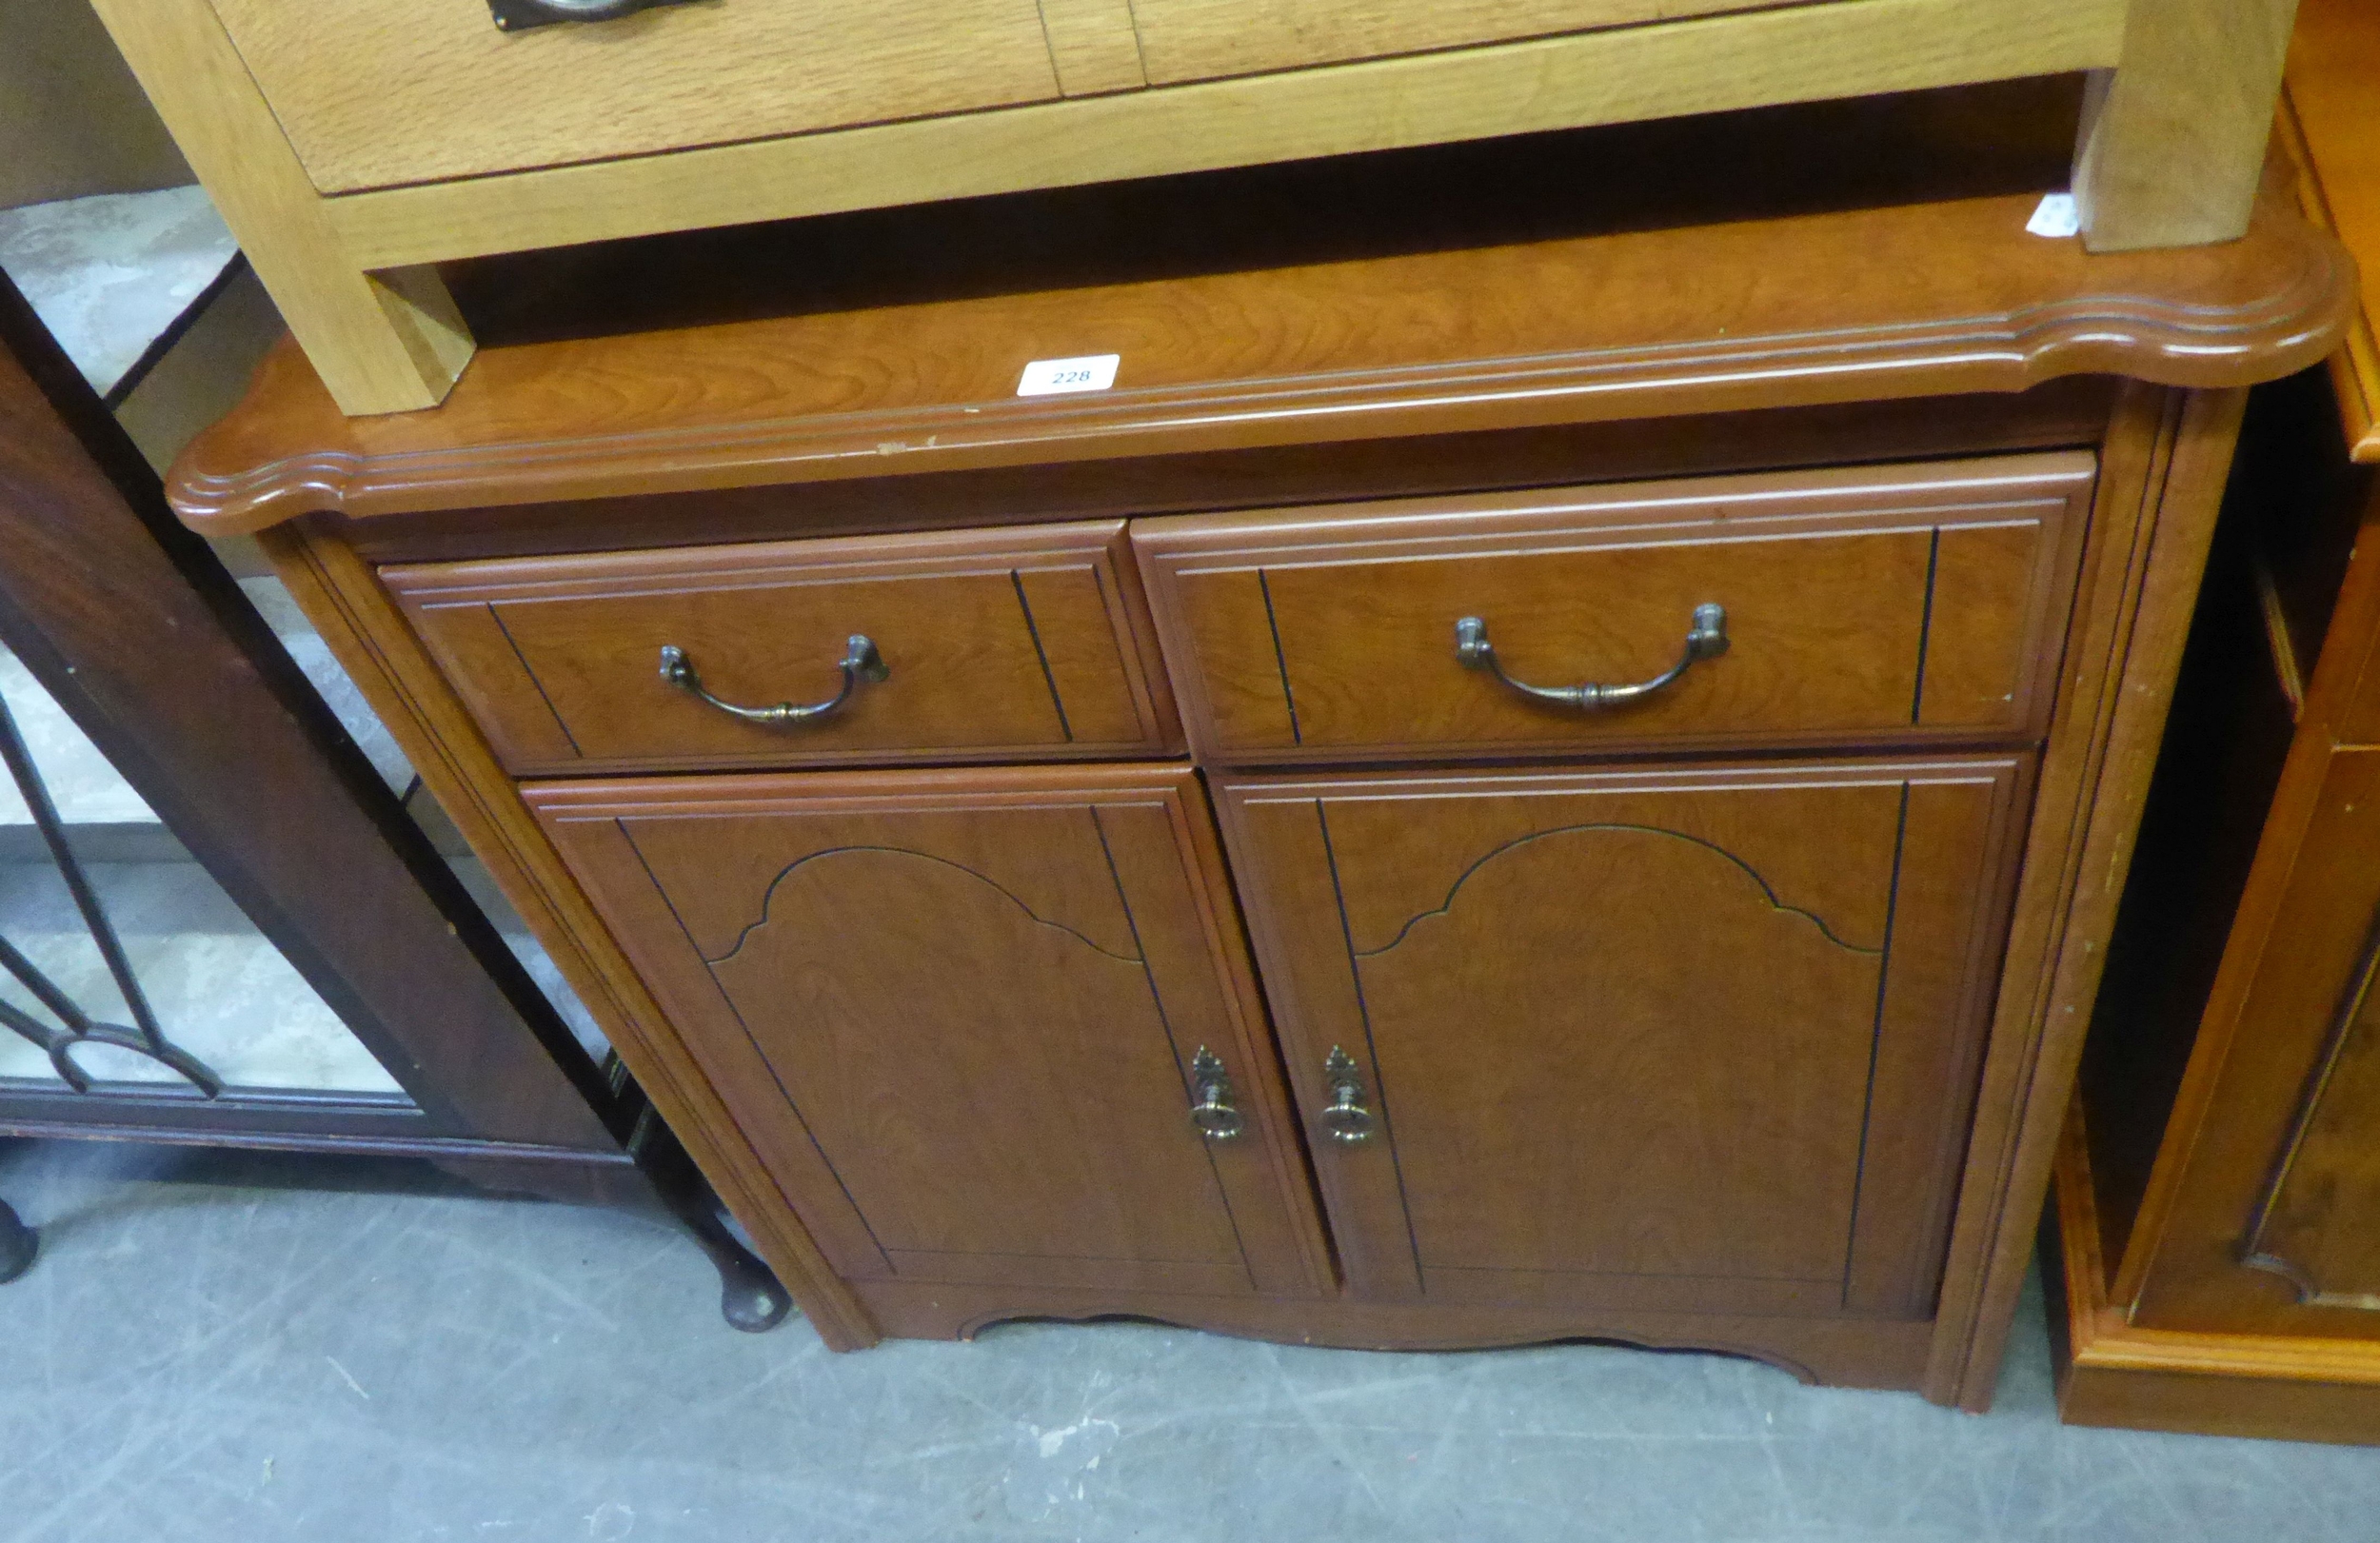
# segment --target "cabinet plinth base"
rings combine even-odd
[[[1585,1313],[1575,1310],[1101,1292],[884,1281],[852,1281],[849,1286],[888,1337],[966,1339],[1005,1321],[1137,1319],[1243,1337],[1326,1348],[1404,1352],[1504,1348],[1566,1341],[1610,1342],[1648,1349],[1710,1352],[1762,1361],[1812,1385],[1912,1391],[1922,1387],[1933,1321],[1752,1317],[1641,1313]]]

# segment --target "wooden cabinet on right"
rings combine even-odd
[[[2258,389],[2251,403],[2060,1151],[2050,1231],[2061,1248],[2060,1408],[2070,1422],[2380,1444],[2380,1003],[2371,991],[2380,956],[2380,485],[2371,412],[2380,386],[2368,308],[2330,365]],[[2380,29],[2357,0],[2307,0],[2293,51],[2282,138],[2299,156],[2309,213],[2334,222],[2370,273],[2380,262],[2380,176],[2373,173],[2370,83],[2380,76]]]
[[[2060,1406],[2072,1422],[2380,1443],[2380,1026],[2371,989],[2380,942],[2380,745],[2365,742],[2380,628],[2380,508],[2370,469],[2349,464],[2326,383],[2317,372],[2261,391],[2253,405],[2108,965],[2058,1169],[2055,1221],[2067,1300]]]

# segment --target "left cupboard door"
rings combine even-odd
[[[528,785],[524,794],[828,1258],[849,1278],[1244,1296],[1311,1296],[1332,1289],[1328,1255],[1203,794],[1195,773],[1179,765],[676,778]]]

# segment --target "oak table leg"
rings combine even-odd
[[[2072,181],[2085,242],[2095,252],[2229,241],[2245,233],[2253,209],[2297,0],[2133,0],[2119,69],[2092,72],[2085,102]]]
[[[341,409],[347,414],[374,414],[428,408],[441,402],[473,353],[474,342],[432,266],[367,270],[347,252],[309,178],[211,7],[203,0],[106,0],[99,8],[103,21]]]

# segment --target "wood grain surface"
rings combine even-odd
[[[2155,1035],[2188,1064],[2152,1085],[2165,1091],[2145,1118],[2132,1107],[2143,1081],[2087,1080],[2070,1121],[2058,1196],[2075,1308],[2065,1406],[2073,1418],[2162,1428],[2370,1440],[2380,1429],[2370,1387],[2380,1382],[2380,1264],[2368,1247],[2376,1199],[2369,1157],[2374,1113],[2368,1011],[2373,921],[2380,900],[2371,874],[2380,753],[2370,747],[2373,647],[2380,637],[2380,562],[2368,536],[2376,513],[2369,472],[2349,465],[2319,375],[2259,393],[2226,518],[2226,539],[2269,557],[2281,627],[2233,629],[2305,643],[2308,671],[2293,728],[2251,798],[2223,809],[2220,825],[2163,823],[2153,835],[2185,854],[2220,842],[2243,844],[2232,878],[2170,924],[2164,945],[2212,949],[2194,993],[2174,995],[2145,1023],[2110,1011],[2103,1032],[2137,1041]],[[2199,656],[2193,641],[2192,688],[2220,703],[2274,695],[2269,673]],[[2216,750],[2203,713],[2192,733],[2171,739],[2158,785],[2189,786]],[[2294,1406],[2274,1385],[2315,1383]],[[2201,625],[2219,623],[2222,586]]]
[[[2096,252],[2232,239],[2249,225],[2298,0],[2137,0],[2127,9],[2120,67],[2093,73],[2074,162],[2073,191],[2085,243]]]
[[[1351,1292],[1369,1299],[1774,1315],[1929,1317],[1958,1155],[1939,1135],[1960,1124],[1972,1083],[2001,926],[2019,762],[2000,760],[1932,763],[1225,781],[1220,796],[1242,892],[1298,1098],[1310,1121],[1329,1098],[1323,1063],[1335,1047],[1354,1059],[1380,1128],[1362,1143],[1309,1137]]]
[[[386,513],[1253,448],[2014,388],[2073,372],[2108,371],[2184,385],[2225,385],[2302,368],[2332,346],[2351,301],[2351,266],[2296,214],[2285,172],[2247,238],[2226,246],[2100,257],[2024,232],[2034,194],[1838,210],[1711,227],[1610,229],[1601,234],[1104,284],[1086,268],[1070,287],[907,300],[798,315],[670,331],[489,346],[439,411],[372,420],[345,420],[294,348],[268,359],[244,408],[199,439],[175,465],[171,492],[184,520],[217,534],[256,528],[301,512]],[[1092,396],[1017,399],[1018,373],[1031,359],[1121,353],[1117,388]],[[1778,273],[1826,274],[1824,284],[1776,283]]]
[[[2371,822],[2380,813],[2380,750],[2344,749],[2325,757],[2311,808],[2299,810],[2287,774],[2268,839],[2286,860],[2249,880],[2256,892],[2279,883],[2277,900],[2254,892],[2241,901],[2251,939],[2272,940],[2243,961],[2253,973],[2235,1007],[2220,985],[2204,1037],[2211,1056],[2192,1073],[2215,1083],[2181,1107],[2193,1119],[2160,1162],[2174,1170],[2171,1201],[2145,1213],[2141,1247],[2149,1253],[2129,1321],[2143,1327],[2239,1334],[2295,1334],[2316,1338],[2380,1340],[2380,1274],[2370,1251],[2376,1197],[2367,1157],[2376,1112],[2369,1077],[2370,1033],[2362,1009],[2371,926],[2380,910]],[[2244,1268],[2245,1256],[2261,1256],[2267,1269]]]
[[[2380,1348],[2366,1340],[2146,1328],[2133,1325],[2110,1293],[2112,1263],[2100,1250],[2108,1230],[2095,1206],[2088,1128],[2078,1102],[2058,1153],[2054,1204],[2042,1228],[2060,1420],[2073,1424],[2273,1439],[2370,1445],[2380,1427]]]
[[[661,8],[605,23],[554,25],[513,33],[496,28],[483,0],[418,0],[397,9],[360,0],[317,0],[298,10],[272,0],[209,0],[317,188],[325,193],[472,176],[1055,98],[1058,85],[1035,0],[894,0],[894,4]]]
[[[515,773],[913,760],[1163,755],[1179,741],[1119,522],[990,531],[388,567],[383,577]],[[707,691],[742,705],[823,701],[837,694],[848,637],[870,637],[890,674],[883,682],[861,682],[832,716],[778,727],[744,722],[663,681],[657,666],[663,646],[682,648]]]
[[[1422,8],[1388,0],[1133,0],[1147,78],[1156,85],[1295,69],[1537,36],[1676,20],[1700,14],[1758,10],[1791,0],[1457,0]]]
[[[434,268],[426,265],[356,264],[214,10],[203,0],[161,4],[109,0],[96,10],[299,342],[310,350],[327,390],[345,411],[379,413],[422,409],[440,402],[472,355],[473,343]]]
[[[1061,89],[1068,97],[1140,89],[1147,84],[1131,0],[1038,0],[1044,32]]]
[[[1331,1278],[1200,790],[1186,767],[850,774],[532,785],[526,795],[839,1270],[847,1277],[1287,1296],[1324,1292]],[[1203,1045],[1224,1061],[1248,1129],[1229,1141],[1203,1141],[1187,1119],[1192,1057]]]
[[[367,266],[411,264],[709,227],[1538,132],[2065,73],[2113,65],[2119,59],[2126,0],[1831,0],[1644,25],[907,121],[345,194],[327,202],[350,253]]]
[[[2094,468],[2088,454],[1851,472],[1830,471],[1549,491],[1537,494],[1134,522],[1133,534],[1196,748],[1210,762],[1285,762],[1465,753],[1791,743],[2037,734],[2047,712],[2043,658],[2060,595],[2069,591]],[[1545,705],[1457,661],[1457,619],[1479,617],[1512,675],[1546,686],[1648,680],[1676,663],[1696,606],[1722,603],[1731,645],[1651,698],[1594,712]]]

